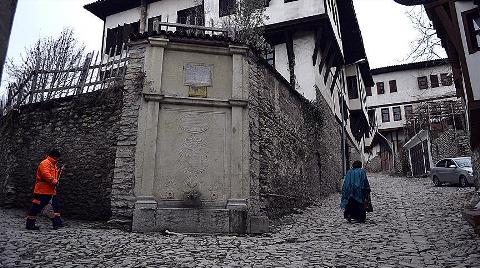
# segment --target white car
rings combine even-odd
[[[465,187],[469,185],[473,185],[474,181],[473,175],[472,162],[470,157],[459,157],[457,158],[446,158],[439,161],[431,171],[432,180],[435,186],[439,186],[444,183],[459,184],[461,187]]]

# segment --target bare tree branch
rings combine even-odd
[[[438,37],[436,31],[433,26],[424,9],[423,6],[419,6],[409,9],[406,13],[407,17],[408,17],[413,27],[417,33],[417,37],[412,41],[410,43],[410,47],[411,49],[405,60],[412,61],[430,60],[443,58],[445,54],[445,50],[442,46],[441,41]]]
[[[65,28],[57,38],[49,37],[40,39],[31,47],[26,49],[24,53],[20,56],[20,61],[14,61],[10,58],[6,65],[6,72],[8,76],[7,82],[9,91],[16,92],[22,89],[25,93],[31,86],[31,78],[37,68],[41,70],[64,70],[74,68],[79,60],[84,56],[85,46],[79,43],[76,38],[72,29]],[[43,76],[37,82],[37,88],[45,88],[49,85],[54,85],[59,83],[68,79],[70,74],[59,72],[51,76]]]
[[[227,29],[230,35],[234,40],[251,46],[259,51],[265,52],[269,50],[270,46],[264,37],[264,33],[265,21],[269,18],[265,14],[266,7],[265,6],[265,1],[253,0],[241,0],[236,2],[233,14],[222,18],[221,27]]]

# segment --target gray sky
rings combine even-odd
[[[83,5],[95,0],[19,0],[7,54],[7,58],[15,58],[40,37],[58,35],[64,27],[70,27],[74,29],[78,39],[86,44],[88,50],[100,50],[103,21],[83,9]],[[404,63],[410,49],[409,43],[414,39],[416,34],[405,14],[407,7],[400,6],[392,0],[354,0],[356,11],[368,57],[372,68]]]

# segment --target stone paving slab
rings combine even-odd
[[[44,228],[38,232],[24,230],[24,211],[0,209],[0,267],[480,267],[480,240],[468,223],[461,218],[461,210],[474,188],[442,187],[433,187],[428,179],[415,179],[374,174],[370,178],[374,212],[369,214],[365,224],[350,224],[345,221],[339,208],[339,193],[326,198],[321,204],[305,209],[302,214],[290,215],[279,220],[273,227],[274,232],[260,236],[191,236],[187,235],[167,236],[160,234],[138,234],[106,229],[103,223],[70,221],[68,227],[56,231],[50,229],[49,221],[42,220],[39,225]]]

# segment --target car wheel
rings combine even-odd
[[[461,187],[467,187],[468,185],[468,183],[466,177],[463,175],[461,175],[459,179],[459,183]]]
[[[434,186],[436,186],[437,187],[441,185],[441,184],[437,176],[433,176],[433,182]]]

